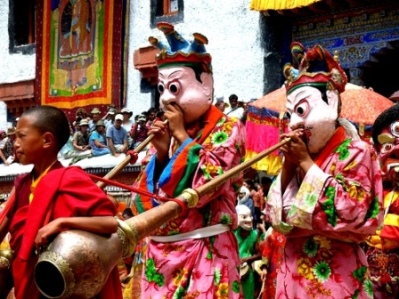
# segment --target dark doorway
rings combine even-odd
[[[376,53],[371,56],[368,61],[365,62],[362,67],[363,73],[361,77],[364,83],[365,87],[370,87],[378,93],[383,95],[388,98],[396,91],[399,90],[399,81],[397,71],[399,68],[399,40],[398,40],[387,43],[387,47],[382,48]]]

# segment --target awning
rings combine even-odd
[[[8,83],[0,84],[0,101],[4,101],[7,106],[9,113],[16,117],[21,115],[25,111],[36,105],[34,95],[34,80],[30,80],[28,81],[23,81],[12,83]]]
[[[158,71],[155,56],[160,51],[152,46],[150,46],[140,48],[134,52],[133,59],[134,67],[141,72],[143,77],[153,84],[156,84],[158,76]]]
[[[293,9],[311,5],[312,4],[323,0],[251,0],[250,9],[258,11],[275,10],[282,10]]]

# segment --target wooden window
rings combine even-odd
[[[164,15],[169,15],[178,13],[178,0],[164,0]]]
[[[10,48],[10,52],[32,52],[32,50],[36,41],[35,33],[36,31],[36,0],[9,0],[9,26]]]
[[[151,0],[151,25],[155,27],[156,23],[162,21],[173,23],[178,22],[182,22],[184,17],[183,13],[184,7],[184,0]]]
[[[158,0],[156,4],[156,14],[155,12],[156,17],[164,16],[168,16],[176,14],[180,11],[179,10],[178,0]]]

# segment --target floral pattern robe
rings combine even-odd
[[[282,195],[281,190],[281,177],[279,176],[271,189],[267,208],[271,222],[274,228],[285,234],[287,238],[281,268],[278,272],[276,298],[333,298],[337,299],[348,298],[374,298],[365,255],[358,244],[369,235],[374,233],[382,221],[382,203],[383,197],[381,176],[376,154],[370,145],[362,141],[354,141],[350,139],[344,139],[318,164],[312,166],[303,178],[295,175]]]
[[[142,298],[241,298],[242,294],[240,288],[238,246],[233,231],[237,226],[237,218],[235,210],[235,191],[232,185],[238,185],[240,177],[236,177],[224,183],[209,193],[201,197],[196,208],[187,209],[178,216],[159,228],[153,235],[164,236],[189,232],[201,228],[217,224],[227,224],[231,230],[218,235],[201,239],[190,239],[165,243],[149,241],[145,259],[145,266],[141,282]],[[203,127],[194,137],[187,140],[179,147],[173,150],[168,163],[161,174],[157,184],[153,179],[155,168],[155,156],[151,157],[148,164],[138,179],[136,186],[141,189],[167,197],[176,197],[186,188],[197,188],[240,163],[245,151],[245,128],[241,122],[236,119],[227,117],[218,110],[212,106],[203,119]],[[144,195],[133,194],[133,210],[137,213],[141,213],[163,203]]]

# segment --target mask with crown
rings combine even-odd
[[[293,130],[304,127],[309,153],[318,153],[333,135],[337,126],[337,122],[340,110],[341,103],[339,94],[344,91],[347,80],[347,76],[339,64],[328,51],[321,46],[317,45],[307,51],[300,43],[294,42],[291,46],[291,51],[296,65],[286,64],[283,70],[286,80],[285,84],[287,92],[287,112],[290,119],[289,128]]]
[[[184,116],[184,120],[186,124],[191,123],[199,119],[210,107],[212,103],[213,85],[213,81],[211,61],[211,55],[207,53],[204,45],[208,43],[207,37],[199,33],[194,33],[192,41],[185,40],[175,29],[173,25],[165,22],[161,22],[157,24],[157,28],[164,33],[167,43],[162,42],[154,37],[150,37],[149,42],[155,47],[159,48],[160,52],[156,58],[159,72],[158,79],[158,90],[160,94],[160,105],[162,109],[166,111],[169,104],[176,104],[182,109]]]

